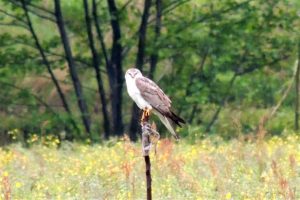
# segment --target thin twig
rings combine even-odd
[[[23,24],[19,24],[11,22],[5,23],[0,22],[0,26],[11,26],[20,28],[24,28],[28,30],[28,27],[27,26]]]
[[[44,8],[38,6],[31,3],[26,2],[27,10],[31,13],[43,19],[49,20],[50,21],[56,23],[56,20],[53,18],[54,14],[53,12]],[[22,8],[22,4],[13,0],[9,0],[10,3],[21,8]],[[46,13],[50,16],[44,15],[39,13],[39,11],[41,11]],[[32,6],[30,7],[27,6]],[[35,9],[37,10],[34,10]]]
[[[263,139],[266,133],[265,128],[265,127],[267,123],[276,113],[288,95],[293,85],[295,79],[296,73],[297,64],[296,63],[293,75],[289,81],[290,82],[286,89],[285,90],[283,94],[275,106],[270,109],[267,113],[262,116],[259,123],[257,127],[257,134],[259,139]]]
[[[31,92],[28,93],[35,98],[40,104],[40,105],[44,106],[48,110],[54,114],[58,116],[60,116],[50,107],[52,106],[48,106],[50,105],[46,103],[42,98],[35,94]],[[2,81],[0,81],[0,84],[8,86],[16,89],[22,91],[29,91],[28,89],[20,87],[8,82]]]
[[[0,12],[6,15],[19,21],[25,24],[26,24],[26,21],[21,18],[17,16],[2,9],[0,9]]]
[[[221,110],[224,106],[228,99],[230,95],[230,92],[233,86],[235,79],[236,81],[237,74],[235,73],[230,80],[226,90],[225,95],[222,100],[221,103],[220,103],[218,108],[214,114],[210,122],[207,127],[206,126],[205,132],[210,132],[211,128],[217,120],[220,112]]]
[[[45,8],[44,7],[33,4],[31,2],[27,1],[26,3],[28,7],[29,6],[45,12],[54,16],[54,12]],[[9,2],[10,2],[17,6],[22,7],[22,6],[23,5],[18,2],[13,0],[9,0]]]
[[[128,0],[120,9],[120,13],[123,12],[132,1],[133,0]]]

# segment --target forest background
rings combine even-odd
[[[297,63],[299,56],[299,19],[300,5],[298,1],[269,0],[271,1],[257,0],[191,1],[187,0],[165,1],[156,0],[134,1],[87,1],[50,1],[2,0],[0,11],[0,82],[1,86],[0,99],[0,130],[2,143],[10,140],[9,132],[17,128],[21,140],[25,141],[33,134],[52,135],[69,140],[78,139],[88,139],[92,141],[100,141],[111,136],[121,136],[126,132],[134,142],[138,137],[138,110],[128,97],[124,83],[124,73],[128,68],[137,67],[147,76],[154,79],[172,99],[175,110],[189,123],[181,132],[182,136],[201,137],[210,134],[216,134],[226,138],[236,137],[241,134],[254,134],[260,121],[280,100],[288,89],[288,94],[266,127],[270,135],[279,135],[286,131],[299,129],[299,67]]]

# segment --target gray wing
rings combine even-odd
[[[151,80],[145,77],[141,77],[136,79],[136,85],[145,101],[147,101],[154,109],[157,113],[158,116],[163,123],[166,127],[173,135],[176,139],[180,139],[174,128],[174,124],[181,126],[180,122],[181,123],[185,123],[185,121],[181,118],[171,111],[171,103],[172,103],[168,96],[161,90],[157,84],[156,84]]]
[[[153,108],[157,114],[160,119],[166,127],[172,134],[176,139],[180,139],[174,128],[174,124],[181,126],[180,122],[181,123],[185,123],[185,121],[181,118],[171,111],[171,101],[167,95],[161,90],[157,84],[156,84],[151,80],[145,77],[141,77],[136,79],[136,85],[145,101],[147,101]]]
[[[168,116],[170,113],[171,101],[167,95],[160,89],[158,85],[151,80],[145,77],[141,77],[136,79],[136,85],[139,90],[140,90],[141,94],[142,97],[156,110],[160,113]]]
[[[168,96],[161,90],[157,84],[156,84],[151,80],[145,77],[141,77],[136,79],[136,85],[139,90],[140,90],[141,94],[142,97],[158,112],[171,120],[176,124],[180,126],[182,125],[179,123],[185,123],[185,121],[181,118],[171,111],[171,103],[172,103]]]

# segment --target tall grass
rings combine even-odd
[[[257,141],[232,140],[226,141],[216,137],[199,141],[195,141],[193,145],[183,140],[178,143],[165,139],[159,142],[156,155],[152,154],[152,186],[154,199],[296,199],[300,199],[300,165],[300,137],[293,134],[285,138],[275,136],[268,139]],[[1,198],[24,199],[145,199],[145,187],[144,164],[140,144],[133,144],[126,140],[112,140],[104,144],[91,146],[80,144],[63,143],[58,150],[56,146],[56,141],[47,146],[39,144],[27,149],[15,144],[0,150],[0,178]]]

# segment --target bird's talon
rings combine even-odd
[[[146,107],[145,114],[148,118],[150,115],[150,109],[147,109]]]
[[[150,114],[150,109],[146,108],[145,108],[142,113],[141,122],[142,123],[149,118]]]

